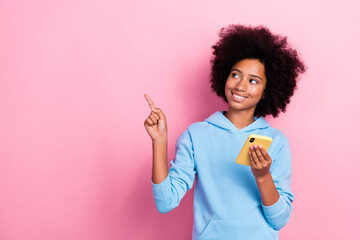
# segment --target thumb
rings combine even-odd
[[[153,111],[157,113],[158,113],[158,114],[160,118],[160,120],[166,120],[166,118],[164,114],[160,108],[152,108]]]

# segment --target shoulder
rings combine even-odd
[[[269,136],[273,138],[274,139],[281,141],[288,142],[288,139],[286,135],[280,130],[276,128],[271,127],[267,127],[269,128],[265,130],[268,132]]]
[[[185,145],[188,146],[192,146],[197,139],[201,138],[206,131],[206,126],[209,124],[206,122],[197,122],[190,124],[182,133],[177,139],[176,141],[176,145],[179,146]]]
[[[205,121],[200,121],[202,122],[195,122],[190,124],[186,129],[180,136],[178,139],[178,141],[183,141],[186,139],[193,143],[193,141],[195,141],[198,139],[203,139],[203,138],[212,131],[209,131],[211,127],[209,123]]]
[[[209,132],[209,130],[212,126],[208,122],[204,121],[198,121],[200,122],[195,122],[191,124],[187,127],[187,131],[188,131],[190,135],[201,135],[205,133]]]
[[[265,129],[264,134],[265,135],[271,137],[273,140],[268,150],[268,152],[271,157],[273,161],[273,163],[271,166],[270,171],[273,172],[274,168],[279,168],[275,166],[284,166],[282,168],[283,170],[285,165],[286,166],[291,163],[291,153],[289,141],[286,135],[280,130],[276,128],[270,126]],[[285,167],[287,169],[291,169],[290,167],[288,168]]]
[[[183,136],[190,135],[190,136],[196,133],[205,129],[206,129],[209,124],[208,122],[204,121],[198,121],[200,122],[195,122],[190,124],[181,135],[180,137]]]
[[[196,122],[189,125],[187,129],[190,131],[193,131],[200,130],[207,127],[209,124],[210,123],[203,121],[199,121],[201,122]]]
[[[273,145],[275,145],[281,148],[290,146],[289,145],[289,141],[286,135],[280,130],[269,125],[268,126],[268,127],[264,129],[263,130],[263,134],[273,139]]]

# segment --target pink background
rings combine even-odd
[[[188,193],[176,210],[164,215],[157,212],[151,195],[151,141],[142,125],[150,111],[142,94],[148,93],[167,116],[169,128],[169,157],[173,159],[175,141],[191,122],[202,120],[217,110],[225,110],[225,104],[209,90],[209,60],[211,56],[211,47],[218,39],[217,32],[222,27],[234,23],[268,26],[274,32],[288,36],[288,40],[301,54],[309,69],[302,78],[286,114],[268,121],[284,132],[290,140],[293,156],[293,189],[295,197],[291,219],[281,232],[281,239],[357,239],[360,194],[358,189],[360,161],[358,147],[360,141],[359,112],[359,76],[360,32],[359,1],[255,1],[146,1],[84,0],[49,1],[1,0],[0,5],[0,240],[54,240],[177,239],[190,239],[192,228],[192,191]]]

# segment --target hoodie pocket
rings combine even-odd
[[[243,239],[248,240],[273,240],[275,236],[272,236],[268,226],[264,226],[260,221],[260,223],[235,221],[215,220],[211,220],[207,225],[204,230],[199,237],[198,240],[209,240],[230,239],[234,239],[239,240]]]

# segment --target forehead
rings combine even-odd
[[[237,69],[247,74],[255,74],[261,76],[265,76],[265,67],[259,60],[255,59],[244,59],[239,61],[233,65],[232,69]]]

